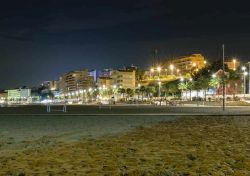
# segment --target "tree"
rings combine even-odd
[[[124,88],[119,88],[118,91],[119,94],[122,94],[123,99],[124,97],[124,93],[125,95],[126,91]]]
[[[163,84],[162,88],[162,92],[165,92],[167,94],[175,95],[173,94],[178,93],[180,92],[178,88],[178,80],[176,80],[174,81],[168,82],[164,84]]]
[[[141,86],[140,89],[141,94],[142,92],[142,99],[143,101],[145,90],[146,90],[145,86]]]
[[[148,86],[145,91],[147,95],[147,97],[151,97],[152,96],[157,92],[155,86]]]
[[[137,68],[136,70],[136,74],[135,72],[137,82],[139,82],[144,79],[145,75],[145,70],[141,69],[142,68]]]
[[[139,95],[138,96],[138,100],[139,99],[140,89],[138,88],[135,89],[135,94]]]
[[[128,88],[126,89],[126,93],[128,97],[132,97],[134,93],[134,91],[132,89]]]

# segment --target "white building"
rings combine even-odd
[[[8,101],[15,102],[21,102],[28,101],[31,97],[31,89],[26,88],[24,89],[21,88],[17,89],[7,90],[8,94]]]

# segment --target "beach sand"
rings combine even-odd
[[[138,126],[133,129],[112,135],[97,136],[90,138],[83,137],[77,140],[71,141],[59,141],[50,145],[50,139],[46,138],[40,138],[32,142],[37,144],[27,148],[16,148],[9,150],[5,149],[0,152],[0,174],[3,175],[130,175],[134,176],[139,175],[235,175],[250,175],[250,117],[232,117],[228,118],[210,117],[188,117],[186,118],[179,118],[173,121],[168,121],[155,123],[148,126]]]

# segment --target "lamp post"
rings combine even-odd
[[[244,66],[242,67],[243,75],[243,81],[244,79],[243,84],[244,84],[243,87],[243,92],[245,98],[246,90],[246,78],[245,78],[248,73],[246,71],[246,67]]]
[[[173,75],[174,65],[171,64],[170,66],[171,74],[172,75]]]
[[[158,75],[159,79],[160,77],[161,67],[157,67]]]
[[[183,83],[184,79],[182,76],[180,79],[181,83]],[[183,89],[181,89],[181,100],[183,96]]]
[[[141,84],[138,84],[138,99],[139,101],[140,92]]]
[[[248,62],[248,76],[249,84],[248,89],[248,93],[250,93],[250,62]]]
[[[190,85],[190,101],[192,101],[192,95],[191,97],[192,91],[192,89]],[[190,83],[194,80],[192,78],[189,79]]]
[[[233,59],[233,69],[235,72],[236,68],[236,59]]]
[[[162,97],[161,96],[161,81],[159,79],[158,84],[158,98]]]
[[[176,69],[176,71],[177,75],[175,76],[179,76],[179,74],[180,70],[178,69]]]
[[[154,72],[154,68],[151,68],[150,71],[150,77],[151,79]]]

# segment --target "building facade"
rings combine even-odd
[[[0,103],[4,103],[6,101],[8,97],[8,93],[5,91],[0,91]]]
[[[228,67],[229,69],[234,70],[236,70],[239,66],[240,68],[240,62],[238,60],[234,59],[227,61],[225,61],[225,63]]]
[[[136,83],[135,70],[114,70],[111,75],[112,80],[112,84],[117,86],[118,88],[122,87],[120,88],[125,88],[125,89],[129,88],[131,89],[135,89],[136,85]]]
[[[164,61],[163,67],[169,69],[173,69],[178,70],[180,74],[184,74],[189,73],[193,71],[197,71],[202,68],[205,67],[206,63],[205,57],[200,54],[191,54],[193,55],[181,57],[169,60],[168,59],[165,63]],[[171,67],[173,68],[170,68]]]
[[[77,91],[91,88],[95,86],[94,76],[89,76],[89,73],[87,69],[83,69],[85,70],[73,71],[63,74],[64,75],[60,76],[58,86],[59,84],[59,90],[63,93],[65,93]]]
[[[108,77],[99,77],[97,83],[98,87],[106,87],[108,89],[112,88],[112,82],[113,84],[112,78]]]
[[[27,99],[31,98],[31,89],[26,88],[22,89],[23,88],[21,88],[17,89],[7,90],[8,94],[8,98],[6,98],[10,101],[21,100],[29,100]]]

